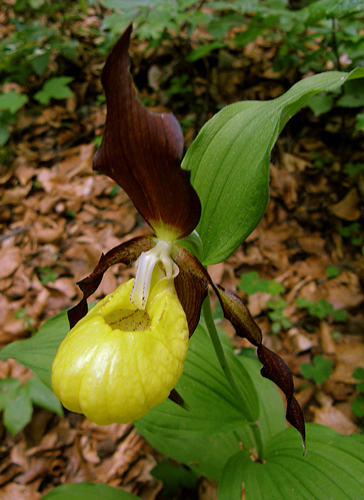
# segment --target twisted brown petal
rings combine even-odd
[[[257,351],[258,357],[262,364],[261,374],[265,377],[271,380],[282,390],[285,395],[287,403],[286,417],[287,421],[299,431],[302,437],[304,449],[305,451],[305,424],[302,410],[294,396],[294,388],[292,374],[288,366],[280,356],[270,350],[262,344],[260,344]]]
[[[102,83],[105,90],[107,102],[107,118],[102,143],[94,159],[94,169],[102,172],[110,177],[126,191],[140,213],[151,226],[160,239],[173,240],[185,237],[193,231],[199,220],[201,212],[200,201],[189,180],[190,174],[179,167],[183,151],[183,134],[176,118],[171,113],[154,114],[145,109],[137,99],[129,69],[129,58],[128,53],[131,31],[130,25],[117,43],[108,58],[102,73]]]
[[[179,273],[175,279],[176,292],[184,310],[186,315],[189,328],[190,338],[199,323],[201,309],[203,301],[206,297],[208,292],[208,281],[204,273],[205,270],[198,260],[188,251],[179,245],[174,246],[173,258],[179,268]]]
[[[100,284],[104,273],[111,266],[115,264],[122,263],[128,265],[139,257],[141,253],[150,250],[154,245],[153,241],[154,239],[148,236],[143,237],[137,237],[118,246],[112,249],[104,255],[102,254],[98,264],[92,273],[87,277],[77,283],[83,293],[83,297],[77,305],[68,311],[68,317],[71,329],[81,319],[87,314],[87,298],[94,293]]]
[[[246,337],[253,345],[258,346],[262,340],[262,335],[260,329],[253,319],[248,309],[239,297],[231,291],[225,289],[219,285],[214,284],[218,291],[218,296],[224,312],[224,316],[229,320],[234,327],[237,334],[241,337]]]

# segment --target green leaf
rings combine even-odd
[[[0,411],[3,411],[6,407],[9,401],[15,397],[17,392],[21,385],[19,380],[15,378],[0,379]]]
[[[364,113],[358,113],[356,117],[357,122],[356,125],[356,131],[359,131],[364,130]]]
[[[8,345],[0,351],[0,359],[5,361],[9,358],[15,359],[34,372],[45,385],[51,388],[51,366],[59,346],[69,330],[69,326],[66,311],[64,311],[45,322],[36,334],[28,339],[14,342]]]
[[[308,22],[312,23],[318,20],[323,19],[327,19],[335,17],[339,17],[345,15],[351,11],[361,11],[363,7],[362,0],[320,0],[312,3],[308,8],[309,15]]]
[[[256,448],[256,443],[252,429],[243,413],[238,413],[229,396],[231,390],[224,379],[211,343],[203,327],[199,326],[191,340],[183,374],[176,388],[189,406],[189,411],[183,410],[169,400],[151,411],[143,418],[135,422],[136,429],[158,450],[173,459],[186,464],[197,473],[218,481],[223,467],[227,459],[238,451],[242,444],[250,448]],[[226,354],[236,379],[242,389],[246,383],[250,391],[252,380],[260,403],[260,412],[258,424],[264,442],[285,428],[285,414],[282,400],[275,385],[260,375],[259,371],[260,363],[246,356],[236,356],[229,345],[224,341]],[[195,394],[192,402],[189,397],[189,391]],[[199,379],[206,369],[206,375]]]
[[[46,409],[59,415],[59,416],[63,416],[63,411],[62,406],[60,402],[55,395],[52,390],[45,385],[36,377],[31,377],[28,382],[29,395],[31,400],[33,404]]]
[[[357,367],[354,371],[352,375],[353,377],[354,378],[358,380],[364,380],[364,368],[362,367]]]
[[[346,322],[349,317],[349,315],[348,311],[344,309],[339,309],[341,310],[334,310],[333,313],[333,317],[335,322]]]
[[[14,436],[30,422],[33,412],[33,408],[31,400],[29,396],[29,391],[27,386],[22,386],[17,389],[8,400],[3,415],[3,419],[4,425],[9,432]]]
[[[193,471],[185,467],[175,465],[167,460],[164,460],[151,470],[151,475],[163,482],[163,492],[166,498],[174,498],[180,488],[195,489],[197,484],[197,476]]]
[[[350,73],[336,72],[323,73],[301,80],[283,95],[275,99],[263,102],[251,101],[237,103],[227,106],[206,123],[187,152],[182,165],[184,169],[191,171],[191,181],[199,196],[202,206],[202,215],[197,229],[204,247],[204,265],[225,261],[259,223],[265,211],[268,202],[269,162],[270,152],[280,132],[287,122],[311,97],[319,92],[334,90],[344,84],[347,80],[364,77],[364,68],[357,68]]]
[[[16,113],[20,109],[28,102],[28,98],[25,94],[21,94],[11,91],[0,95],[0,110],[7,110],[12,113]]]
[[[315,116],[318,116],[327,112],[330,111],[333,105],[333,96],[331,96],[324,94],[317,94],[312,97],[308,101],[307,105],[313,112]]]
[[[307,379],[313,379],[316,384],[321,384],[325,382],[329,378],[332,373],[332,368],[333,362],[330,360],[320,355],[318,355],[313,358],[313,364],[305,363],[301,363],[301,372],[303,376]]]
[[[201,45],[201,46],[194,50],[186,57],[186,61],[190,62],[194,62],[210,54],[211,51],[221,48],[225,46],[224,42],[220,41],[221,40],[217,40],[215,41],[205,45]]]
[[[264,292],[268,293],[272,295],[278,295],[284,291],[284,287],[282,284],[275,281],[269,281],[264,279],[260,279],[258,273],[254,271],[246,273],[241,276],[241,281],[238,287],[239,289],[244,291],[246,294],[250,295],[259,292]]]
[[[364,106],[364,96],[359,96],[347,94],[345,94],[337,101],[336,105],[340,107],[344,107],[351,108],[360,107]]]
[[[42,500],[104,500],[140,500],[140,498],[130,493],[120,489],[114,488],[106,484],[86,482],[64,485],[55,488],[43,496]]]
[[[353,412],[356,416],[360,418],[364,416],[364,397],[362,396],[357,396],[353,401],[351,405],[351,408]]]
[[[0,118],[0,147],[4,146],[10,137],[10,129],[7,122],[2,122]]]
[[[38,76],[40,76],[45,72],[49,65],[49,62],[51,53],[50,49],[46,51],[41,53],[32,58],[31,63],[33,69]]]
[[[223,431],[228,431],[243,423],[254,422],[259,418],[259,401],[255,387],[248,372],[233,353],[230,345],[225,345],[225,354],[235,377],[240,380],[240,385],[244,399],[240,401],[228,382],[219,364],[210,339],[203,327],[199,325],[190,341],[187,357],[184,368],[183,375],[176,387],[177,392],[182,396],[189,408],[189,412],[168,400],[154,410],[157,413],[166,411],[175,418],[175,422],[171,419],[163,424],[166,434],[170,430],[172,436],[176,434],[176,422],[187,431],[204,435],[217,433]],[[160,416],[156,417],[151,416],[150,424],[160,428]]]
[[[329,278],[333,278],[338,277],[341,273],[340,269],[336,266],[335,265],[331,265],[326,268],[326,274]]]
[[[74,94],[68,86],[68,84],[74,79],[71,77],[57,77],[47,80],[43,86],[41,91],[37,92],[34,97],[37,101],[44,105],[48,105],[52,98],[59,100],[66,99],[73,97]]]
[[[228,461],[224,469],[218,491],[218,500],[234,500],[241,497],[242,486],[244,483],[245,500],[270,500],[274,499],[285,500],[348,500],[364,498],[364,483],[363,479],[364,461],[364,436],[356,435],[345,437],[326,427],[315,424],[307,424],[307,440],[308,452],[306,456],[302,456],[299,437],[292,427],[288,428],[271,439],[268,443],[263,463],[253,461],[245,450],[239,452]]]

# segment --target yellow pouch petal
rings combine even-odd
[[[188,346],[188,327],[186,317],[175,290],[173,280],[165,278],[157,282],[150,293],[145,311],[137,309],[130,302],[130,295],[134,280],[125,283],[98,303],[66,336],[59,348],[52,366],[52,386],[55,393],[65,407],[72,411],[85,414],[89,419],[100,425],[106,425],[114,422],[125,423],[141,418],[152,408],[164,401],[176,384],[182,373]]]

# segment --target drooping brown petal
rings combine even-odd
[[[241,299],[235,294],[214,283],[204,267],[188,250],[179,245],[174,245],[172,256],[180,269],[180,273],[175,280],[177,293],[186,313],[189,322],[189,314],[193,319],[193,328],[189,330],[191,336],[197,325],[203,300],[207,294],[208,284],[212,287],[220,301],[226,318],[232,323],[238,335],[247,338],[253,345],[257,346],[258,357],[263,365],[261,372],[262,376],[270,379],[284,392],[287,402],[286,419],[301,433],[305,450],[305,424],[302,410],[294,396],[294,388],[292,374],[287,364],[276,354],[263,345],[261,332]],[[200,287],[200,295],[196,295],[197,299],[193,305],[195,297],[189,301],[187,295],[193,293],[193,286]]]
[[[143,237],[137,237],[133,239],[115,247],[105,254],[102,254],[98,264],[92,273],[87,277],[77,283],[83,293],[83,297],[77,305],[68,311],[68,317],[71,329],[81,319],[87,314],[87,298],[94,293],[100,284],[104,273],[111,265],[122,263],[128,265],[139,257],[141,253],[150,250],[154,245],[154,238],[147,236]]]
[[[221,303],[224,312],[224,316],[229,320],[236,330],[237,335],[247,338],[253,345],[258,346],[262,340],[262,335],[260,329],[253,319],[248,309],[239,297],[231,291],[225,289],[219,285],[214,284],[218,291],[218,297]]]
[[[172,256],[179,268],[179,273],[175,279],[175,285],[177,294],[186,315],[189,329],[190,338],[195,330],[199,322],[202,303],[206,297],[208,292],[208,281],[204,274],[204,268],[194,256],[184,248],[175,244]]]
[[[126,191],[140,213],[151,226],[159,238],[171,241],[184,237],[191,233],[199,221],[201,210],[200,201],[189,180],[190,174],[179,167],[183,151],[183,134],[176,118],[170,113],[154,114],[145,109],[137,99],[129,69],[129,60],[128,51],[132,27],[129,26],[117,43],[108,58],[102,73],[102,83],[105,90],[107,102],[107,118],[102,143],[94,159],[94,169],[102,172],[110,177]]]
[[[169,399],[183,408],[187,410],[189,410],[189,407],[184,400],[175,389],[174,390],[173,388],[168,397]]]
[[[265,377],[271,380],[282,390],[285,395],[287,403],[286,417],[287,421],[299,431],[302,437],[304,451],[305,449],[305,423],[302,410],[294,396],[294,388],[292,374],[290,369],[283,359],[275,353],[270,350],[262,344],[260,344],[257,351],[258,357],[262,364],[261,374]]]

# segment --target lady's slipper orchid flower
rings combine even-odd
[[[204,267],[179,241],[190,234],[198,224],[201,212],[200,201],[189,180],[189,173],[181,169],[180,164],[183,150],[183,137],[180,125],[171,113],[154,114],[145,109],[137,99],[130,74],[128,53],[131,31],[129,26],[109,55],[102,74],[102,81],[107,101],[107,116],[103,140],[94,160],[94,169],[109,176],[126,191],[140,213],[156,233],[156,237],[147,236],[135,238],[114,248],[101,257],[95,269],[89,276],[78,283],[83,293],[83,299],[69,313],[71,330],[61,345],[52,366],[52,384],[55,392],[68,409],[84,413],[97,423],[123,422],[135,420],[168,397],[180,405],[185,403],[173,388],[180,377],[187,349],[187,329],[191,337],[198,324],[203,300],[207,297],[209,285],[213,289],[221,303],[225,316],[235,328],[238,335],[247,338],[257,349],[258,356],[263,365],[262,375],[274,381],[284,392],[287,402],[287,420],[298,429],[304,440],[305,430],[303,414],[293,394],[292,374],[284,361],[263,345],[261,332],[239,297],[214,283]],[[124,284],[106,297],[87,313],[87,299],[98,287],[105,271],[113,264],[122,263],[127,265],[133,261],[138,261],[136,279]]]
[[[172,278],[163,278],[153,286],[144,309],[139,309],[130,303],[130,295],[134,279],[125,283],[98,303],[69,333],[60,347],[52,367],[52,384],[58,397],[69,410],[83,413],[97,424],[104,425],[115,422],[126,423],[145,415],[149,409],[164,401],[176,384],[182,372],[188,345],[188,327],[185,314],[176,294]]]

